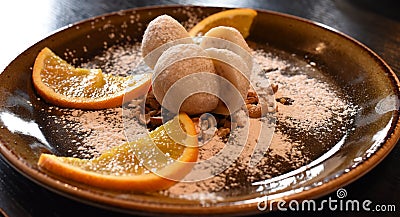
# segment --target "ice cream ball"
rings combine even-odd
[[[150,68],[154,68],[155,65],[159,57],[167,47],[159,52],[151,58],[144,58],[149,54],[156,49],[166,44],[178,40],[177,44],[178,43],[194,43],[186,29],[175,19],[168,15],[161,15],[152,20],[147,27],[143,35],[141,48],[142,54],[146,63]]]
[[[162,106],[171,111],[176,111],[176,107],[181,105],[179,111],[184,112],[190,115],[196,114],[200,114],[212,111],[217,107],[219,100],[217,95],[219,90],[217,77],[212,60],[208,56],[207,52],[197,45],[193,44],[181,44],[171,47],[162,53],[155,66],[153,80],[152,84],[153,92],[157,100]],[[196,92],[198,90],[206,90],[208,91]],[[168,101],[166,96],[167,92],[169,95]],[[204,78],[203,74],[210,75]],[[173,87],[175,92],[170,89]],[[215,95],[211,93],[216,93]]]
[[[244,105],[244,101],[247,97],[247,94],[250,86],[249,73],[250,75],[249,69],[246,63],[240,56],[235,53],[231,51],[226,49],[209,48],[205,50],[212,59],[217,74],[222,77],[229,81],[231,85],[233,85],[238,94],[234,95],[232,91],[228,91],[231,93],[225,93],[231,95],[228,102],[229,108],[220,100],[217,107],[213,111],[214,113],[228,115],[240,109]],[[223,99],[224,90],[228,90],[225,84],[220,82],[220,86],[221,90],[220,95]]]

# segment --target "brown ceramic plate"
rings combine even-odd
[[[10,63],[0,76],[0,151],[4,158],[25,176],[58,193],[81,201],[99,206],[132,213],[215,214],[245,214],[256,213],[258,202],[270,199],[298,200],[316,198],[327,194],[355,180],[373,168],[391,151],[400,136],[398,111],[399,83],[397,77],[385,62],[372,51],[358,42],[328,27],[295,17],[268,11],[259,11],[248,39],[253,46],[266,46],[273,55],[280,55],[281,59],[294,64],[311,64],[311,68],[324,75],[345,97],[357,110],[340,137],[327,137],[323,142],[328,145],[323,149],[315,148],[311,143],[305,151],[312,158],[304,165],[282,169],[281,173],[264,180],[257,180],[252,183],[245,182],[235,188],[214,193],[221,196],[222,200],[206,203],[197,199],[190,200],[164,196],[157,193],[147,194],[123,193],[97,189],[51,176],[39,170],[36,163],[41,152],[50,151],[60,155],[71,155],[67,150],[71,148],[68,139],[72,136],[63,128],[62,123],[50,122],[50,115],[61,117],[63,112],[46,113],[53,107],[37,97],[31,82],[31,70],[36,56],[41,49],[47,46],[59,54],[71,52],[78,58],[78,64],[98,55],[108,47],[126,42],[129,38],[133,41],[140,41],[146,24],[155,17],[162,14],[169,14],[185,23],[193,14],[200,18],[221,10],[221,8],[168,6],[134,9],[93,18],[62,29],[29,48]]]

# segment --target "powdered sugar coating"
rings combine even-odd
[[[231,51],[226,49],[208,48],[206,50],[209,56],[213,58],[213,62],[217,74],[225,78],[235,86],[244,100],[247,96],[250,84],[246,74],[250,73],[247,65],[241,57],[235,53]],[[230,113],[238,110],[242,105],[239,99],[235,100],[233,99],[229,103],[234,106],[235,111],[229,111],[223,103],[224,102],[220,101],[218,107],[213,112],[220,114],[230,114]]]
[[[190,36],[184,27],[178,22],[173,18],[167,15],[161,15],[150,22],[144,33],[142,41],[142,56],[144,57],[152,51],[157,48],[166,43],[177,40],[183,38],[189,38]]]
[[[164,97],[167,92],[177,81],[186,76],[198,73],[207,73],[216,74],[212,60],[207,57],[207,53],[200,47],[194,44],[179,44],[167,49],[160,57],[155,67],[155,74],[153,82],[153,91],[155,96],[159,102],[163,102]],[[196,93],[186,99],[181,106],[180,110],[189,114],[201,114],[215,109],[218,103],[218,97],[215,96],[208,93]],[[198,81],[197,84],[202,85],[215,85],[216,81],[209,81]],[[166,108],[168,109],[168,104],[165,104]]]
[[[241,34],[238,30],[232,27],[223,26],[219,26],[211,29],[203,36],[209,37],[213,37],[223,39],[231,42],[238,45],[244,49],[249,52],[251,52],[251,50],[248,45],[247,43]],[[209,40],[205,40],[202,44],[203,45],[208,42],[213,42]]]

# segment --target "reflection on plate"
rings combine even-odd
[[[159,14],[169,14],[179,20],[188,28],[203,17],[221,10],[221,8],[168,6],[134,9],[94,18],[71,26],[44,39],[28,49],[11,63],[0,76],[0,150],[5,159],[26,176],[50,189],[83,201],[131,212],[144,211],[158,213],[230,213],[241,214],[257,212],[257,204],[266,200],[286,200],[315,198],[329,193],[363,175],[387,155],[398,140],[398,102],[399,92],[398,81],[392,70],[374,53],[353,39],[314,23],[290,16],[266,11],[259,11],[248,39],[254,55],[271,82],[279,85],[278,95],[291,97],[294,101],[293,105],[279,105],[276,129],[271,147],[258,164],[252,168],[242,164],[235,164],[213,178],[195,184],[180,183],[165,191],[146,194],[107,191],[76,183],[46,174],[35,165],[41,152],[51,152],[58,155],[91,158],[112,145],[125,142],[121,108],[93,111],[85,111],[60,108],[47,104],[37,96],[32,86],[30,74],[35,57],[43,47],[49,47],[68,61],[81,66],[97,66],[109,73],[126,73],[141,61],[139,53],[141,36],[147,23]]]

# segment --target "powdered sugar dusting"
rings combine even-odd
[[[115,146],[120,145],[126,142],[123,130],[123,124],[121,114],[123,113],[121,108],[110,109],[95,111],[88,111],[82,110],[53,107],[47,111],[49,114],[60,113],[64,114],[60,116],[56,115],[49,115],[48,118],[49,123],[55,123],[60,125],[62,129],[60,131],[66,132],[68,134],[61,139],[64,144],[58,144],[62,146],[66,146],[66,144],[70,144],[68,150],[66,150],[69,156],[74,157],[84,158],[88,159],[99,155],[103,152]]]
[[[283,105],[278,103],[277,122],[276,130],[270,147],[261,160],[255,167],[248,168],[245,154],[234,162],[230,167],[221,173],[209,179],[193,183],[178,183],[167,190],[158,192],[163,195],[190,200],[199,200],[204,205],[221,201],[226,197],[245,194],[251,187],[253,182],[272,178],[303,166],[315,159],[324,153],[342,137],[352,124],[352,117],[357,109],[337,91],[333,84],[327,81],[314,66],[310,67],[302,60],[292,62],[288,56],[280,57],[274,53],[267,53],[262,48],[252,53],[264,70],[256,75],[254,79],[262,81],[268,78],[270,83],[279,85],[277,96],[291,97],[295,102],[291,105]],[[85,158],[91,158],[117,145],[123,144],[126,140],[122,117],[122,108],[118,108],[95,111],[86,111],[51,107],[47,113],[62,113],[61,116],[48,116],[53,122],[57,122],[68,134],[78,136],[70,141],[71,145],[67,152],[71,156]],[[120,75],[126,75],[141,61],[140,44],[124,45],[111,47],[81,66],[88,67],[101,68],[104,72]],[[226,144],[218,138],[202,147],[200,158],[207,159],[215,155]],[[130,134],[135,134],[135,130],[130,126]],[[258,130],[252,128],[250,132]]]
[[[185,7],[183,8],[178,8],[174,10],[172,16],[175,14],[186,15],[187,17],[187,19],[186,20],[182,22],[182,24],[188,31],[195,25],[200,21],[202,20],[201,14],[203,14],[203,10],[199,7],[200,8],[190,7]]]
[[[49,122],[61,125],[64,131],[71,135],[76,135],[68,141],[62,141],[71,144],[70,149],[66,151],[71,157],[91,158],[99,155],[105,151],[115,146],[123,144],[127,141],[124,130],[124,123],[122,117],[122,107],[102,110],[87,110],[71,109],[55,107],[51,107],[47,111],[50,115],[48,116]],[[140,43],[116,45],[110,47],[86,63],[82,64],[81,67],[90,68],[99,68],[105,73],[122,76],[130,75],[133,68],[139,64],[141,60]],[[62,113],[62,115],[54,115]]]
[[[252,183],[281,175],[305,165],[322,155],[346,134],[351,128],[357,109],[324,73],[318,70],[318,64],[313,62],[309,64],[301,58],[267,48],[257,48],[252,54],[263,69],[252,77],[257,81],[262,82],[269,79],[270,83],[279,85],[276,97],[289,97],[295,101],[292,105],[278,104],[277,121],[276,131],[272,139],[271,145],[262,158],[255,167],[248,167],[246,156],[239,158],[223,172],[207,180],[190,183],[178,183],[169,189],[156,193],[171,197],[189,200],[198,200],[203,206],[223,200],[227,197],[247,194],[254,191]],[[122,144],[127,141],[125,135],[122,108],[118,108],[95,111],[74,110],[55,107],[50,108],[41,112],[47,112],[49,125],[61,126],[60,131],[68,135],[56,144],[61,147],[62,141],[70,140],[67,152],[69,156],[84,158],[92,158],[113,147]],[[85,63],[80,67],[95,68],[100,68],[106,73],[125,76],[142,61],[139,43],[128,43],[111,46],[105,45],[104,52]],[[202,147],[200,157],[204,159],[210,158],[226,145],[219,137]],[[194,14],[198,13],[194,8],[189,10],[179,9],[173,13],[185,13],[190,19],[183,24],[188,30],[199,20]],[[129,133],[139,137],[141,132],[129,126]],[[108,37],[113,38],[118,36],[115,32],[111,32]],[[73,57],[75,51],[68,51],[68,56]],[[133,120],[132,126],[143,126]],[[132,22],[137,16],[132,15]],[[260,121],[253,118],[254,122]],[[250,129],[250,132],[258,130]]]
[[[140,43],[134,43],[132,44],[128,43],[123,45],[115,45],[110,47],[99,55],[96,56],[91,60],[86,63],[82,64],[81,67],[88,68],[101,68],[104,73],[109,73],[109,74],[125,76],[129,74],[142,60],[141,54]]]
[[[276,84],[280,87],[278,92],[276,93],[276,97],[287,96],[294,100],[293,104],[289,106],[280,104],[278,108],[278,118],[280,123],[290,128],[295,128],[299,131],[304,132],[311,132],[324,129],[330,132],[333,125],[348,121],[348,116],[354,116],[357,110],[355,106],[350,102],[342,97],[340,92],[329,83],[323,79],[312,77],[312,75],[303,72],[308,71],[316,72],[315,68],[310,67],[316,63],[309,65],[290,65],[273,55],[266,53],[262,50],[256,50],[255,55],[258,62],[265,70],[258,75],[267,77],[271,83]]]
[[[285,96],[295,100],[292,105],[278,104],[277,125],[270,147],[258,164],[254,167],[248,167],[245,158],[239,157],[235,163],[221,173],[209,179],[195,183],[179,183],[162,193],[171,197],[192,199],[194,195],[199,194],[196,199],[200,199],[203,192],[208,192],[226,197],[245,194],[252,187],[251,183],[272,178],[306,165],[326,152],[350,130],[357,107],[344,97],[332,81],[316,68],[316,64],[311,65],[293,55],[286,54],[280,57],[281,52],[268,48],[254,50],[253,55],[263,70],[252,76],[252,82],[265,82],[268,78],[270,83],[279,85],[276,97]],[[214,154],[224,144],[219,140],[206,145],[213,148],[208,149]],[[257,129],[251,128],[249,138]],[[206,155],[208,150],[203,151],[202,156]],[[192,196],[189,198],[182,196],[188,194]],[[270,54],[264,50],[271,50]]]

